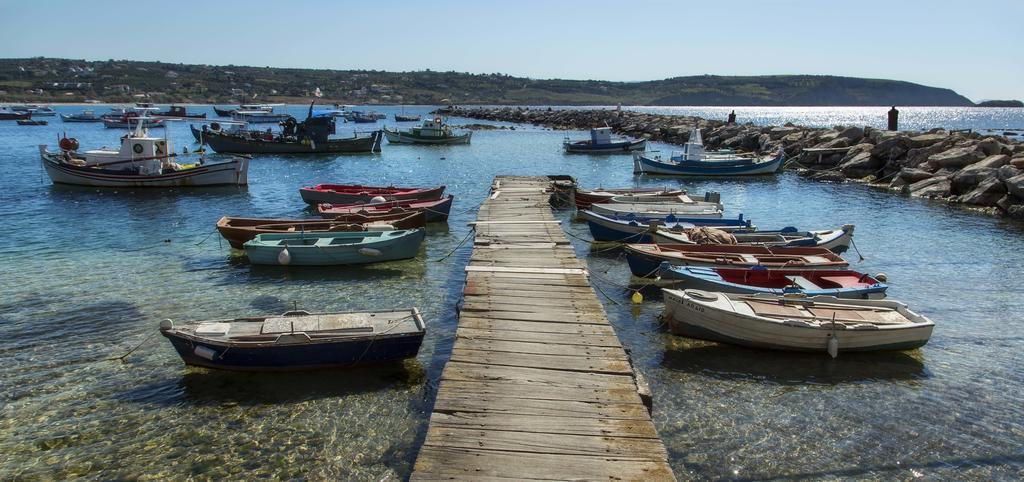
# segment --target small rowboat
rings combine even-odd
[[[806,296],[834,296],[840,298],[877,299],[885,297],[887,285],[869,275],[850,270],[767,269],[761,268],[747,269],[673,266],[666,263],[659,268],[657,275],[662,280],[678,283],[686,287],[715,292],[751,294],[762,293],[780,296],[793,292],[799,292]]]
[[[660,269],[663,262],[678,266],[694,266],[748,268],[759,266],[770,268],[828,269],[845,268],[849,264],[844,259],[824,248],[743,246],[715,244],[699,245],[675,245],[629,244],[624,247],[627,261],[632,273],[640,278],[654,276]]]
[[[663,219],[670,216],[679,217],[699,217],[722,218],[722,204],[705,202],[693,202],[691,203],[677,203],[673,204],[653,203],[607,204],[593,204],[590,209],[595,213],[607,216],[618,217],[631,214],[637,217],[652,219]]]
[[[387,201],[424,200],[439,199],[445,191],[445,185],[431,188],[423,188],[413,187],[407,188],[390,186],[386,187],[376,186],[330,184],[320,184],[312,187],[304,187],[299,189],[300,194],[306,203],[314,205],[323,203],[338,204],[356,204],[369,203],[375,197],[382,197]]]
[[[682,217],[670,216],[663,219],[650,219],[626,214],[620,217],[606,216],[587,210],[581,210],[578,215],[587,221],[591,234],[595,241],[606,241],[640,243],[651,243],[655,226],[659,226],[674,230],[680,230],[697,226],[709,226],[728,231],[756,229],[749,221],[743,218],[742,214],[735,219],[703,217]]]
[[[426,331],[425,323],[417,309],[404,310],[326,313],[311,313],[304,311],[289,311],[282,315],[196,322],[178,325],[167,319],[160,323],[160,331],[171,343],[186,364],[217,369],[249,371],[278,371],[349,367],[400,360],[416,356]]]
[[[305,232],[260,234],[243,245],[250,262],[254,264],[290,266],[324,266],[366,264],[412,258],[416,256],[425,236],[425,229],[420,228],[412,230],[351,232]]]
[[[743,156],[730,152],[705,152],[699,129],[693,128],[681,154],[671,156],[666,160],[657,156],[649,157],[639,153],[634,153],[634,174],[657,174],[691,176],[739,176],[773,174],[782,170],[786,154],[781,150],[776,157]]]
[[[758,348],[829,353],[833,357],[848,351],[903,350],[918,348],[928,342],[935,326],[931,320],[912,311],[903,303],[887,300],[845,300],[828,296],[800,297],[712,293],[699,290],[678,290],[664,289],[663,293],[665,302],[663,319],[667,320],[671,332],[675,335]]]
[[[574,201],[578,209],[588,209],[592,204],[609,202],[613,197],[626,195],[637,196],[664,196],[683,195],[687,192],[680,190],[668,190],[664,188],[630,189],[604,189],[600,188],[591,190],[582,190],[578,188],[574,190]]]
[[[370,215],[412,211],[425,213],[427,222],[446,222],[455,196],[449,195],[441,199],[414,201],[399,201],[380,203],[354,204],[339,205],[329,204],[321,204],[316,207],[322,217],[330,219],[339,215],[360,214],[366,214]]]
[[[17,125],[30,126],[43,126],[48,125],[48,121],[42,120],[26,119],[28,120],[17,120]]]
[[[217,222],[217,228],[223,238],[227,240],[233,248],[243,249],[244,243],[263,233],[365,231],[396,229],[402,230],[426,227],[426,215],[421,212],[404,211],[392,214],[362,215],[358,214],[342,215],[330,220],[314,219],[279,219],[223,217]]]
[[[852,242],[855,226],[851,224],[847,224],[838,229],[826,230],[800,231],[794,227],[788,227],[778,230],[743,232],[732,232],[737,245],[749,245],[779,247],[819,247],[828,249],[834,253],[840,254],[848,250]],[[688,233],[693,228],[681,227],[667,227],[659,227],[650,234],[651,242],[658,244],[696,244]]]
[[[418,122],[422,119],[420,115],[414,115],[398,114],[394,114],[394,118],[396,122]]]

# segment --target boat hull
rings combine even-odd
[[[667,162],[640,155],[634,155],[634,174],[647,174],[693,176],[709,176],[713,177],[724,176],[743,176],[776,174],[783,167],[784,155],[781,154],[772,159],[749,163],[733,163],[717,161],[705,161]]]
[[[402,144],[448,145],[469,144],[472,136],[472,131],[465,134],[446,137],[425,137],[413,136],[403,132],[397,131],[393,131],[385,129],[384,134],[389,143]]]
[[[335,153],[358,153],[379,152],[381,143],[381,131],[376,131],[369,136],[335,139],[330,139],[326,142],[313,142],[304,144],[298,141],[292,142],[269,141],[258,139],[248,139],[235,136],[219,134],[209,131],[204,132],[192,126],[193,135],[216,152],[254,154],[312,154]]]
[[[356,215],[341,216],[330,220],[312,219],[231,218],[223,217],[217,222],[217,228],[222,237],[235,249],[243,249],[244,243],[254,239],[256,235],[267,233],[282,233],[281,229],[260,228],[263,226],[282,226],[287,225],[300,226],[296,231],[317,232],[331,232],[331,225],[351,223],[356,224],[365,229],[372,224],[388,224],[398,231],[426,227],[426,217],[424,213],[405,212],[394,214],[383,214],[370,216]]]
[[[564,150],[568,153],[595,154],[624,154],[636,151],[642,151],[646,149],[646,139],[619,142],[615,142],[608,144],[595,144],[588,142],[567,142],[563,144]]]
[[[178,334],[162,331],[163,335],[168,338],[184,362],[188,365],[210,368],[240,371],[289,371],[331,368],[354,367],[371,364],[398,361],[416,356],[424,337],[424,332],[410,334],[369,336],[351,340],[293,345],[276,346],[272,348],[229,346]],[[196,353],[214,354],[208,358]]]
[[[330,219],[340,215],[359,214],[366,214],[371,215],[395,212],[413,212],[417,211],[424,212],[427,222],[444,222],[448,220],[454,197],[449,195],[443,199],[434,201],[402,201],[361,205],[354,205],[338,208],[319,209],[324,205],[318,206],[318,211],[323,218]]]
[[[737,268],[748,268],[761,265],[762,258],[750,258],[745,261],[732,263],[724,257],[720,259],[716,256],[702,256],[697,251],[691,256],[677,256],[670,254],[662,254],[642,250],[643,246],[627,245],[625,249],[627,263],[634,276],[646,278],[655,276],[662,270],[661,263],[667,263],[673,266]],[[836,255],[834,260],[823,259],[815,263],[808,262],[798,266],[788,265],[786,267],[812,270],[817,269],[827,269],[832,270],[846,267],[848,264]],[[734,245],[718,245],[713,249],[719,249],[724,253],[740,252],[767,248],[738,246]],[[693,249],[702,249],[714,245],[686,245]],[[777,253],[785,249],[798,250],[803,248],[774,248]],[[763,253],[767,257],[771,257],[770,253]],[[800,256],[798,253],[789,256]],[[774,267],[770,263],[767,267]]]
[[[846,225],[839,229],[831,230],[819,230],[802,232],[782,230],[756,231],[747,233],[733,233],[737,240],[737,245],[751,245],[773,247],[819,247],[827,249],[836,254],[841,254],[847,251],[851,245],[854,232],[854,225]],[[686,235],[658,229],[650,235],[651,242],[655,244],[693,244]],[[776,236],[780,238],[795,235],[804,235],[791,240],[765,241],[758,240]]]
[[[622,195],[647,196],[662,195],[683,195],[686,191],[670,191],[657,188],[651,189],[627,189],[609,190],[605,191],[601,190],[593,190],[587,191],[578,189],[574,189],[573,198],[575,204],[578,209],[588,209],[592,204],[609,202],[614,197]]]
[[[61,184],[102,187],[162,188],[173,187],[200,187],[232,185],[237,186],[247,186],[248,159],[240,158],[225,162],[206,164],[202,166],[174,172],[156,175],[138,175],[128,174],[124,171],[108,170],[74,166],[59,162],[44,155],[42,162],[44,169],[55,184]]]
[[[664,219],[670,216],[676,218],[680,217],[695,218],[721,218],[723,211],[721,204],[715,203],[695,202],[693,203],[665,204],[648,204],[644,203],[622,204],[593,204],[590,210],[598,214],[611,217],[619,217],[630,215],[647,219]]]
[[[734,219],[704,217],[700,218],[678,217],[671,221],[650,219],[637,217],[617,219],[613,217],[601,215],[588,210],[581,210],[578,215],[587,221],[588,226],[595,241],[609,241],[639,243],[648,243],[653,242],[650,225],[650,221],[658,221],[662,226],[677,227],[708,226],[733,229],[747,229],[751,228],[750,222],[741,217]]]
[[[269,235],[261,235],[243,246],[251,263],[263,265],[284,265],[280,262],[282,250],[288,249],[290,259],[287,266],[326,266],[368,264],[412,258],[416,256],[425,237],[425,232],[422,228],[406,232],[392,231],[387,233],[393,237],[368,243],[333,245],[271,245],[260,242]],[[317,233],[299,233],[288,236],[311,238],[317,238]],[[373,249],[372,253],[364,250]]]
[[[378,194],[373,190],[386,188],[367,187],[361,192],[343,192],[305,188],[300,188],[300,195],[306,203],[314,205],[323,203],[336,204],[349,204],[368,203],[375,197],[379,196],[383,197],[388,201],[432,200],[441,198],[445,190],[445,185],[429,189],[409,189],[405,192],[385,193]]]
[[[757,318],[723,310],[707,303],[701,303],[686,295],[684,291],[672,290],[663,290],[665,305],[663,318],[668,324],[671,333],[675,335],[754,348],[794,351],[826,352],[829,337],[834,335],[838,340],[838,353],[844,352],[913,349],[925,345],[930,338],[934,325],[930,323],[913,324],[907,327],[866,329],[825,329],[781,322],[776,323],[763,321]],[[832,297],[816,297],[811,300],[837,300]],[[719,298],[725,297],[711,293]]]
[[[660,279],[683,287],[713,292],[740,294],[765,294],[781,296],[787,293],[786,288],[776,288],[731,282],[724,279],[718,274],[714,268],[690,267],[673,267],[668,269],[658,269],[656,274]],[[801,289],[802,294],[806,296],[833,296],[838,298],[855,299],[880,299],[885,297],[887,285],[880,283],[873,283],[868,286],[839,288]],[[813,278],[817,275],[812,271],[781,270],[787,275]],[[752,278],[763,277],[781,273],[769,273],[769,270],[749,270]],[[837,272],[832,274],[842,274]]]

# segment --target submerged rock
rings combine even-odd
[[[1008,190],[1004,183],[995,178],[987,178],[979,183],[975,189],[957,199],[960,202],[973,205],[988,206],[995,206],[997,202],[1001,199]]]
[[[932,198],[943,198],[948,197],[951,185],[948,176],[936,176],[931,178],[927,179],[911,184],[907,189],[910,195],[917,197]]]

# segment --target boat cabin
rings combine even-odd
[[[694,127],[691,131],[689,138],[686,144],[683,145],[683,149],[678,159],[685,161],[700,161],[703,159],[705,152],[699,128]]]
[[[413,135],[424,137],[446,137],[450,135],[450,130],[440,117],[436,117],[430,120],[424,120],[420,126],[411,129]]]
[[[592,145],[606,145],[612,143],[612,131],[611,127],[602,127],[598,128],[592,128],[590,132],[591,136],[591,141]]]
[[[138,125],[133,132],[121,137],[121,145],[118,149],[105,147],[80,152],[64,151],[73,157],[84,161],[84,166],[100,166],[112,169],[123,169],[138,167],[141,174],[158,173],[163,166],[163,162],[173,153],[172,145],[168,139],[161,137],[150,137],[148,130]],[[136,118],[140,123],[144,118]]]

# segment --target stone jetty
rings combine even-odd
[[[526,123],[557,129],[585,129],[607,125],[620,134],[676,144],[686,143],[692,126],[699,126],[705,144],[709,149],[728,148],[744,151],[772,152],[782,147],[792,161],[788,167],[811,179],[834,182],[856,181],[915,197],[929,198],[983,211],[1024,220],[1024,144],[1002,136],[984,136],[974,132],[934,129],[927,131],[887,131],[870,127],[842,126],[815,128],[786,124],[782,126],[757,126],[750,123],[740,124],[688,116],[648,114],[624,110],[594,109],[575,109],[559,110],[543,108],[505,107],[501,108],[461,108],[449,114],[484,120]]]

